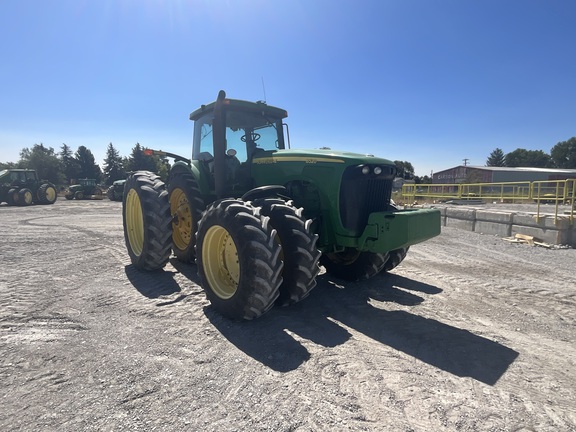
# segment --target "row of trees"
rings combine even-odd
[[[520,148],[506,154],[499,148],[492,151],[486,161],[486,166],[501,167],[528,167],[555,168],[576,169],[576,137],[572,137],[566,141],[559,142],[552,148],[549,154],[541,150],[528,150]]]
[[[0,163],[0,169],[11,168],[23,168],[34,169],[38,172],[40,177],[58,184],[70,184],[74,179],[85,178],[93,178],[100,182],[110,185],[116,180],[126,178],[127,172],[139,170],[147,170],[159,174],[162,178],[166,178],[169,167],[167,159],[156,156],[144,156],[143,147],[137,142],[133,148],[129,157],[121,157],[111,142],[108,146],[102,170],[96,162],[92,152],[84,146],[79,146],[75,154],[68,145],[63,144],[57,154],[52,147],[45,147],[42,143],[34,145],[31,149],[25,147],[20,153],[20,160],[16,163]],[[486,166],[503,167],[531,167],[576,169],[576,136],[564,141],[557,143],[548,154],[541,150],[528,150],[520,148],[506,154],[499,148],[492,151],[486,161]],[[427,175],[420,177],[415,175],[415,169],[409,161],[394,161],[398,171],[398,176],[406,179],[413,180],[417,183],[431,183],[431,178]]]
[[[100,183],[109,185],[117,180],[126,178],[127,172],[139,170],[146,170],[154,172],[165,178],[168,171],[168,161],[157,156],[148,156],[144,155],[142,146],[138,143],[133,148],[129,157],[121,157],[111,142],[108,146],[102,170],[95,160],[94,156],[90,150],[84,146],[79,146],[75,153],[68,145],[63,143],[58,153],[51,147],[46,147],[41,143],[35,145],[31,148],[24,148],[20,153],[20,160],[15,163],[10,162],[4,163],[0,162],[0,169],[17,168],[35,169],[40,177],[60,185],[73,183],[76,179],[85,178],[95,179]]]

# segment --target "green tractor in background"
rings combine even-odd
[[[70,185],[65,194],[65,198],[68,200],[77,199],[77,200],[90,199],[103,199],[103,193],[102,189],[98,186],[95,179],[79,179],[78,184]]]
[[[33,204],[53,204],[57,199],[57,190],[55,185],[48,181],[39,179],[36,171],[27,169],[8,169],[0,171],[0,203],[5,202],[9,205],[26,206]]]
[[[156,270],[166,266],[172,250],[179,261],[196,262],[202,287],[213,307],[224,316],[235,319],[254,319],[267,311],[274,305],[288,305],[304,299],[315,286],[321,263],[329,274],[350,281],[367,279],[394,268],[403,260],[410,246],[440,234],[440,212],[436,209],[398,210],[391,199],[392,185],[397,169],[392,161],[367,155],[327,150],[290,150],[288,128],[282,121],[287,117],[287,111],[263,103],[228,99],[221,90],[216,101],[202,106],[189,115],[194,124],[192,159],[161,151],[148,150],[144,153],[175,158],[166,184],[155,174],[145,171],[134,172],[125,183],[123,203],[123,220],[125,240],[132,263],[137,269]]]
[[[123,199],[124,186],[126,181],[127,180],[123,179],[121,180],[117,180],[113,182],[107,190],[106,194],[109,200],[112,201],[122,201]]]

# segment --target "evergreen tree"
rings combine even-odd
[[[64,143],[63,143],[59,154],[63,172],[65,179],[68,184],[71,184],[72,180],[79,178],[79,173],[80,169],[78,163],[74,157],[71,148]]]
[[[131,156],[128,159],[127,167],[128,171],[134,171],[143,170],[150,171],[156,173],[158,172],[158,168],[157,164],[158,158],[157,156],[148,156],[144,154],[144,150],[142,146],[137,142],[135,146],[132,150]]]
[[[122,162],[122,158],[119,156],[119,152],[115,149],[112,143],[109,143],[107,150],[107,154],[104,163],[104,172],[105,184],[110,185],[115,181],[126,177]]]
[[[506,166],[505,155],[503,151],[499,148],[496,148],[495,150],[491,152],[490,156],[487,158],[486,162],[486,166],[497,167],[502,167]]]
[[[79,178],[87,178],[94,179],[98,182],[100,181],[102,176],[100,167],[95,163],[95,159],[91,151],[84,146],[79,146],[79,147],[75,155],[75,159],[78,164],[79,168]]]

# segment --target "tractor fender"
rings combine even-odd
[[[171,169],[166,183],[169,184],[174,176],[184,174],[192,175],[197,182],[203,194],[207,192],[205,191],[209,191],[209,186],[208,179],[204,178],[201,173],[198,167],[194,164],[193,160],[191,165],[179,161],[173,164]]]
[[[244,201],[250,201],[261,198],[276,197],[289,198],[287,189],[281,185],[268,185],[254,188],[244,194],[241,198]]]
[[[185,173],[194,175],[195,178],[197,176],[192,172],[191,167],[187,164],[183,162],[179,161],[176,161],[170,170],[170,173],[168,179],[168,183],[171,181],[169,180],[175,176],[175,175]]]

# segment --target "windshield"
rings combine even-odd
[[[240,162],[244,162],[251,158],[257,150],[274,150],[284,148],[284,141],[281,120],[269,118],[257,112],[226,110],[226,137],[227,151],[231,149],[236,150],[236,156]],[[212,127],[213,113],[209,113],[195,121],[194,138],[193,159],[207,160],[213,157],[213,146]]]

